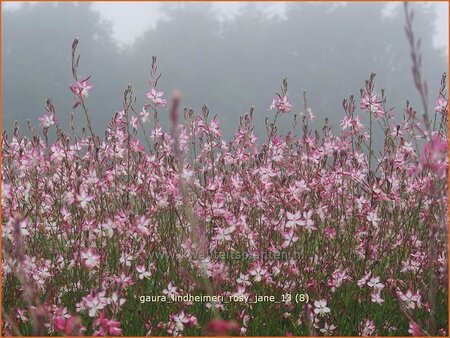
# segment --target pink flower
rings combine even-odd
[[[151,276],[151,272],[147,271],[145,267],[146,266],[141,265],[139,266],[137,266],[136,269],[139,275],[139,279],[141,280],[145,278],[150,278]]]
[[[241,299],[247,295],[246,293],[246,289],[245,286],[238,286],[237,290],[234,294],[233,292],[233,297],[240,298],[241,298]]]
[[[371,295],[371,301],[374,303],[382,304],[384,301],[385,300],[381,298],[381,296],[380,292],[372,292]]]
[[[88,269],[92,269],[98,266],[100,262],[100,255],[96,254],[94,250],[90,248],[86,251],[85,252],[81,252],[81,260],[82,258],[84,264]]]
[[[114,336],[118,336],[122,334],[122,331],[119,326],[120,326],[120,322],[113,320],[108,319],[104,316],[103,312],[101,312],[98,318],[94,323],[94,326],[98,327],[98,330],[92,335],[97,336],[108,336],[106,335]]]
[[[70,85],[70,89],[75,96],[79,98],[84,98],[88,96],[88,92],[94,87],[88,83],[89,77],[85,79],[78,82],[77,83],[76,85]]]
[[[376,327],[373,321],[368,319],[367,319],[363,321],[362,321],[359,326],[359,335],[362,336],[370,336],[374,334],[376,330]]]
[[[438,330],[439,336],[447,336],[447,334],[445,330],[446,329],[441,328]]]
[[[50,113],[49,115],[43,115],[43,116],[39,118],[40,124],[42,127],[47,128],[55,124],[56,122],[56,118],[54,113]]]
[[[164,99],[162,99],[163,94],[165,93],[161,91],[157,91],[156,88],[153,87],[150,92],[146,94],[147,98],[149,98],[156,106],[160,106],[165,107],[167,103],[168,102]]]
[[[238,277],[236,280],[236,282],[245,286],[250,286],[251,284],[250,279],[249,281],[249,276],[246,274],[240,273],[239,279]]]
[[[226,336],[230,334],[231,333],[239,333],[239,326],[237,322],[233,321],[228,322],[228,321],[218,319],[214,319],[209,321],[206,325],[204,330],[206,335],[219,336]]]
[[[359,116],[355,116],[354,120],[347,116],[340,122],[340,126],[343,131],[347,130],[352,128],[355,132],[357,132],[361,131],[364,127],[364,126],[360,121]]]
[[[425,144],[423,152],[420,156],[419,162],[422,166],[438,173],[446,171],[447,165],[447,155],[448,145],[447,140],[434,134],[431,138],[431,141]]]
[[[276,96],[275,96],[269,109],[270,110],[272,110],[276,108],[279,112],[284,113],[288,113],[292,108],[293,107],[288,100],[287,94],[286,96],[285,94],[282,98],[280,94],[276,93]]]
[[[294,213],[287,212],[286,215],[287,220],[288,220],[285,225],[286,228],[294,228],[297,226],[303,225],[302,218],[302,213],[299,211],[298,211]]]
[[[151,235],[151,232],[149,226],[151,221],[144,216],[142,216],[137,220],[136,227],[136,228],[142,235],[149,236]]]
[[[412,334],[414,336],[422,336],[422,332],[419,325],[413,321],[410,321],[409,326],[408,333]]]
[[[81,188],[80,191],[80,192],[76,197],[77,202],[78,202],[83,209],[85,209],[88,203],[94,199],[94,198],[86,193],[85,189]]]
[[[217,228],[217,234],[212,238],[215,240],[220,243],[226,242],[231,240],[231,235],[234,231],[235,230],[234,227],[231,227],[227,228]]]
[[[332,275],[328,282],[328,286],[330,286],[332,292],[335,292],[337,288],[339,288],[343,283],[351,280],[350,276],[347,274],[346,270],[336,269],[332,274]]]
[[[85,331],[85,327],[81,326],[81,322],[79,318],[70,315],[64,316],[58,315],[54,321],[54,326],[55,330],[64,334],[65,335],[70,336],[74,336],[78,335],[83,331]]]
[[[185,314],[185,313],[186,312],[182,311],[179,313],[170,315],[170,321],[167,325],[167,332],[172,335],[175,336],[179,336],[186,327],[191,327],[197,325],[197,318],[194,316],[189,314]]]
[[[87,309],[88,309],[88,313],[89,317],[94,317],[102,310],[108,305],[108,300],[105,296],[105,291],[102,291],[95,295],[90,294],[86,297],[83,298],[84,304]]]
[[[119,258],[119,262],[123,264],[128,267],[130,267],[132,263],[133,259],[134,258],[132,254],[129,253],[124,251],[124,252],[121,253],[121,257]]]
[[[26,312],[28,312],[24,309],[17,308],[17,313],[16,318],[23,322],[27,322],[29,320],[26,316]]]
[[[446,115],[448,114],[448,101],[441,93],[435,104],[434,111],[441,114]]]
[[[377,228],[379,223],[380,219],[377,214],[377,213],[376,209],[375,211],[370,211],[367,216],[366,219],[370,222],[371,222],[373,226]]]
[[[417,294],[413,294],[411,290],[409,288],[405,294],[404,294],[401,292],[399,292],[399,296],[402,301],[406,303],[405,304],[408,308],[413,309],[415,309],[416,305],[416,301],[417,303],[419,300],[419,296],[418,298]]]
[[[299,237],[295,235],[293,229],[289,229],[289,231],[281,234],[284,240],[282,247],[285,248],[298,241]]]
[[[139,117],[138,117],[134,115],[131,118],[130,125],[134,128],[132,129],[137,130],[139,126]]]
[[[108,331],[111,336],[118,336],[122,334],[122,331],[120,327],[120,322],[116,321],[110,320],[107,325],[108,325]]]
[[[325,335],[332,335],[334,330],[336,329],[336,326],[334,325],[328,325],[328,323],[325,323],[323,329],[322,327],[319,331]]]
[[[265,277],[267,273],[267,269],[263,268],[262,268],[260,264],[256,264],[249,272],[254,278],[255,283],[256,282],[259,282]]]
[[[63,316],[59,316],[55,319],[54,324],[54,326],[57,331],[65,331],[66,324],[66,320]]]
[[[326,229],[325,227],[325,234],[327,237],[334,238],[336,234],[336,230],[335,229],[331,227],[327,227]]]
[[[177,287],[172,284],[170,281],[166,289],[163,290],[162,293],[167,296],[167,297],[171,299],[175,297],[175,296],[179,294],[178,289]]]
[[[143,124],[149,121],[149,114],[146,110],[145,107],[143,107],[142,112],[139,113],[139,118],[140,116],[141,121]]]
[[[367,281],[367,285],[377,291],[381,291],[384,287],[384,284],[380,282],[380,277],[373,277],[371,278],[370,279],[368,283]]]
[[[118,292],[114,292],[111,296],[110,301],[110,305],[117,307],[121,307],[126,301],[126,299],[124,298],[120,298],[120,296]]]
[[[377,119],[385,116],[385,112],[382,105],[382,100],[378,99],[377,95],[373,94],[370,97],[367,92],[364,92],[360,106],[363,110],[369,111],[374,114]]]
[[[313,230],[317,230],[317,226],[316,228],[314,221],[311,218],[313,214],[313,212],[314,211],[311,210],[303,212],[303,220],[301,224],[301,226],[304,226],[306,230],[310,230],[309,231]]]

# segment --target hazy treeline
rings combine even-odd
[[[212,114],[218,114],[226,139],[231,137],[241,114],[254,105],[257,135],[264,136],[264,119],[274,93],[278,88],[283,77],[288,77],[290,97],[296,112],[303,111],[303,89],[307,92],[308,104],[315,113],[318,127],[327,115],[334,126],[343,117],[342,98],[354,93],[359,100],[359,90],[371,72],[376,72],[378,89],[387,88],[388,106],[395,106],[397,114],[402,114],[406,99],[417,102],[411,72],[409,50],[404,32],[404,14],[401,6],[384,16],[385,3],[355,3],[345,6],[328,4],[288,3],[285,17],[270,16],[255,4],[244,5],[236,16],[226,20],[220,20],[209,4],[162,5],[167,18],[158,22],[155,28],[142,33],[133,43],[120,47],[112,36],[111,23],[102,21],[99,14],[87,3],[74,4],[70,3],[51,4],[43,3],[37,5],[25,5],[14,11],[3,11],[3,128],[10,131],[15,119],[21,122],[22,131],[26,132],[25,120],[30,119],[36,126],[38,117],[43,115],[45,100],[50,97],[55,104],[60,125],[68,130],[72,99],[68,86],[73,81],[71,76],[70,49],[74,35],[79,37],[80,67],[83,76],[90,76],[94,88],[87,100],[95,130],[100,133],[116,110],[121,110],[124,87],[131,82],[137,97],[137,110],[146,102],[145,93],[149,91],[148,78],[152,55],[157,56],[159,69],[163,74],[158,87],[169,96],[172,89],[179,89],[183,95],[183,105],[200,112],[203,104],[208,105]],[[446,50],[433,48],[432,40],[436,13],[433,6],[417,6],[415,20],[416,35],[422,37],[423,67],[429,83],[430,100],[434,103],[442,72],[448,71]],[[291,118],[281,117],[279,127],[290,128]],[[79,127],[84,125],[83,115],[77,113],[76,122]],[[163,112],[160,119],[166,120]]]

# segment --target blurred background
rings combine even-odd
[[[87,99],[95,130],[101,135],[115,112],[122,109],[123,90],[130,82],[137,97],[137,111],[148,101],[144,95],[150,90],[148,80],[152,56],[157,56],[162,77],[158,86],[168,97],[176,88],[182,92],[182,106],[191,107],[198,113],[205,103],[213,115],[217,114],[226,139],[232,138],[240,116],[253,106],[256,135],[261,138],[265,136],[264,118],[275,114],[267,110],[284,77],[288,78],[290,100],[294,107],[293,112],[303,112],[303,91],[307,92],[308,103],[315,115],[314,127],[320,127],[327,116],[336,131],[343,116],[342,99],[354,93],[359,103],[359,90],[372,71],[376,73],[376,91],[386,87],[387,107],[392,107],[400,119],[407,99],[420,106],[412,79],[410,53],[404,30],[403,3],[157,3],[128,2],[124,3],[20,3],[2,2],[2,88],[3,92],[2,113],[3,129],[10,132],[15,120],[20,121],[22,134],[27,134],[26,120],[30,120],[36,127],[47,97],[53,100],[60,126],[68,131],[72,100],[69,84],[73,82],[71,71],[71,45],[74,37],[79,36],[80,76],[90,76],[94,87]],[[414,27],[416,36],[422,39],[423,71],[429,86],[430,104],[435,104],[441,77],[448,67],[448,3],[411,3],[415,13]],[[291,128],[292,116],[282,116],[279,120],[279,132]],[[86,125],[81,111],[75,114],[77,127]],[[162,122],[168,125],[164,109],[160,115]]]

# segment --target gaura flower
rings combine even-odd
[[[161,91],[157,91],[156,88],[153,87],[150,92],[146,94],[147,98],[148,98],[157,106],[159,106],[166,107],[167,103],[167,101],[161,97],[165,94]]]

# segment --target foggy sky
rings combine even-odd
[[[406,99],[416,107],[418,102],[411,71],[410,51],[404,31],[403,3],[320,3],[308,4],[225,2],[220,3],[100,2],[84,5],[42,3],[20,11],[22,3],[2,2],[5,8],[2,19],[3,34],[2,123],[8,132],[18,120],[22,125],[29,119],[35,126],[43,113],[43,105],[49,97],[57,108],[57,117],[62,128],[68,128],[73,103],[69,85],[73,81],[70,70],[70,46],[74,36],[80,37],[81,75],[90,77],[95,89],[88,99],[94,132],[101,134],[114,113],[122,107],[123,90],[130,82],[137,99],[137,109],[147,103],[146,94],[149,90],[148,73],[151,56],[158,56],[158,67],[164,74],[157,87],[168,97],[175,88],[182,93],[182,107],[188,107],[199,113],[204,105],[208,105],[212,117],[217,114],[225,139],[231,139],[240,116],[252,106],[255,112],[255,134],[260,139],[265,138],[266,128],[264,121],[273,96],[283,78],[289,78],[289,98],[297,114],[304,108],[304,91],[308,98],[308,104],[316,115],[312,128],[319,128],[326,117],[331,127],[337,127],[342,117],[342,99],[351,95],[359,96],[359,90],[370,73],[377,72],[377,88],[387,88],[388,108],[393,110],[397,119],[401,119]],[[431,101],[436,99],[442,74],[447,71],[448,3],[440,3],[428,6],[416,4],[410,5],[415,10],[415,31],[422,39],[423,70],[426,75]],[[277,120],[279,131],[284,132],[291,129],[291,121],[287,117]],[[85,122],[81,114],[74,114],[76,126],[83,127]],[[162,127],[170,122],[163,112],[160,120]],[[362,123],[367,125],[367,116],[362,116]],[[374,138],[381,140],[382,134]]]
[[[159,2],[97,2],[93,3],[93,8],[99,11],[101,17],[111,23],[114,37],[119,44],[125,48],[127,44],[131,43],[136,37],[146,30],[156,26],[159,20],[164,20],[164,15],[160,9],[162,4]],[[438,13],[437,20],[435,24],[436,30],[436,34],[433,41],[436,47],[447,46],[448,40],[448,2],[434,2]],[[225,19],[231,17],[238,12],[243,3],[235,2],[216,2],[211,4],[219,16]],[[284,10],[286,3],[281,2],[277,3],[269,3],[266,2],[257,4],[267,7],[267,11],[275,15],[283,15]],[[23,2],[13,2],[3,1],[2,6],[6,9],[12,10],[21,6]],[[391,7],[402,5],[402,2],[388,4]]]

